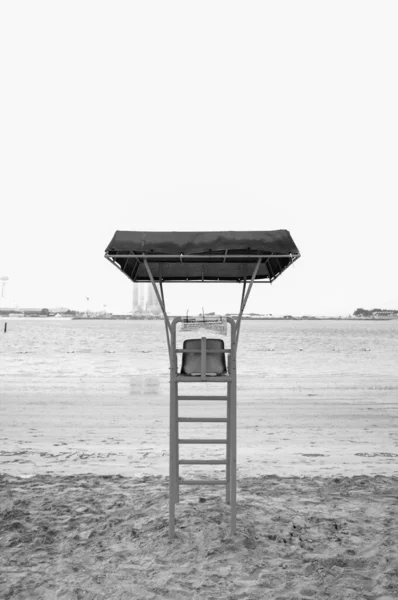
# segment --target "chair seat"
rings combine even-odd
[[[214,377],[227,374],[226,362],[224,353],[220,352],[221,353],[206,353],[206,376],[214,376]],[[201,352],[183,352],[181,375],[200,376],[201,374]],[[224,342],[222,339],[212,338],[206,338],[206,349],[213,350],[224,350]],[[184,341],[183,348],[185,350],[201,350],[201,338],[197,339],[188,339]]]

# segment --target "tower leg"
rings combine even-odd
[[[175,442],[176,465],[175,472],[175,491],[176,493],[175,498],[175,502],[179,504],[179,445],[178,441],[179,437],[179,424],[178,420],[179,414],[178,389],[178,382],[176,382],[175,387],[175,427],[176,425]]]
[[[226,503],[230,504],[231,491],[230,487],[231,483],[230,481],[231,465],[231,429],[230,425],[231,409],[231,384],[229,381],[227,384],[227,394],[228,398],[227,403],[227,435],[226,462],[227,460],[226,469]]]
[[[230,433],[231,437],[230,450],[231,455],[230,458],[230,491],[231,521],[231,536],[235,535],[236,531],[236,470],[237,466],[236,453],[237,440],[236,431],[236,376],[231,383],[230,398]]]
[[[175,534],[175,506],[178,496],[178,487],[177,483],[178,469],[178,454],[177,449],[178,445],[177,416],[177,384],[174,380],[174,375],[172,371],[170,374],[170,437],[169,460],[169,536],[170,540],[174,538]]]

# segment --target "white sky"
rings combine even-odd
[[[394,1],[274,1],[191,1],[39,2],[2,2],[0,6],[0,275],[9,275],[8,296],[22,306],[66,306],[85,309],[88,295],[93,309],[106,305],[115,312],[131,310],[132,284],[102,257],[115,230],[248,230],[289,229],[303,257],[272,286],[257,285],[246,310],[277,314],[349,314],[357,307],[398,307],[396,265],[398,166],[398,3]],[[201,310],[222,312],[237,311],[241,292],[239,285],[167,285],[168,308],[175,313]]]

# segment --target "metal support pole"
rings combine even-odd
[[[245,276],[242,289],[241,301],[240,308],[240,312],[242,309],[245,295],[246,287],[246,282],[247,284],[246,276]]]
[[[166,336],[168,348],[169,355],[170,365],[172,360],[170,342],[170,332],[171,328],[168,316],[165,308],[165,304],[157,288],[156,283],[154,279],[148,263],[146,259],[143,261],[155,292],[157,297],[157,299],[162,311],[164,319],[166,331]]]
[[[238,344],[240,329],[242,316],[249,296],[254,282],[262,260],[260,257],[257,262],[256,266],[253,272],[248,289],[245,295],[242,299],[240,311],[237,319],[236,340],[236,345]]]
[[[165,305],[165,301],[164,296],[162,280],[160,278],[159,280],[159,285],[161,293],[162,300],[164,305]]]

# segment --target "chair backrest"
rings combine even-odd
[[[201,352],[188,352],[182,354],[182,361],[181,374],[190,375],[201,375]],[[206,353],[206,375],[221,375],[225,374],[227,370],[226,368],[225,353]],[[224,349],[224,342],[222,339],[206,338],[206,349]],[[190,339],[184,340],[183,349],[190,349],[201,350],[201,338],[196,339]]]

